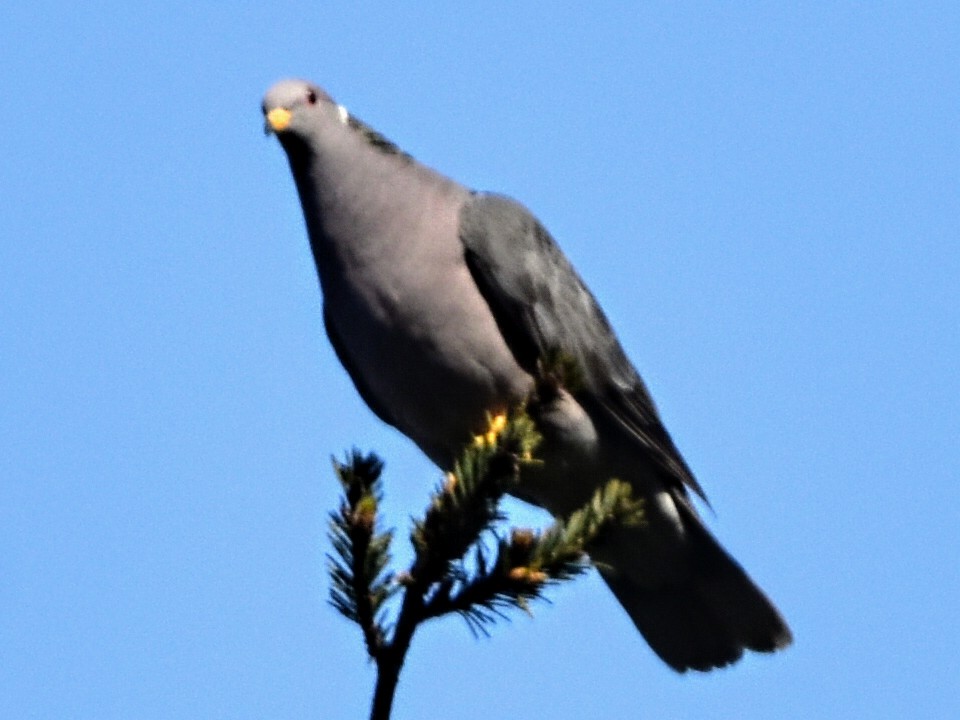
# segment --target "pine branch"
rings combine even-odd
[[[586,572],[591,566],[587,552],[609,527],[618,524],[634,524],[642,521],[642,501],[632,499],[629,484],[612,479],[596,492],[590,502],[565,521],[558,520],[543,534],[527,529],[513,529],[509,540],[499,539],[495,560],[489,564],[480,547],[476,549],[475,564],[477,568],[472,577],[462,566],[455,567],[454,580],[439,588],[424,610],[431,618],[455,611],[463,616],[472,630],[487,633],[486,626],[505,616],[504,610],[516,608],[529,612],[528,601],[542,598],[546,586],[573,578]]]
[[[489,429],[485,434],[476,436],[435,493],[422,521],[416,522],[411,538],[416,552],[416,560],[410,573],[413,577],[426,581],[438,580],[454,560],[462,559],[482,533],[504,518],[499,508],[499,501],[518,482],[521,467],[535,464],[533,453],[541,439],[532,422],[523,410],[519,410],[511,418],[501,415],[489,420]]]
[[[354,451],[345,464],[334,463],[345,494],[338,512],[331,513],[330,534],[336,556],[330,556],[331,603],[346,617],[361,627],[369,654],[377,664],[378,676],[370,720],[388,720],[402,665],[417,627],[427,620],[452,613],[460,614],[474,633],[488,633],[488,627],[515,608],[529,613],[529,601],[543,598],[545,587],[583,574],[590,567],[588,549],[613,524],[641,522],[642,504],[630,498],[630,485],[613,479],[597,492],[586,506],[542,532],[514,528],[506,539],[497,535],[493,527],[504,518],[498,502],[520,482],[521,469],[538,463],[533,456],[541,437],[522,407],[510,415],[490,418],[488,432],[475,437],[433,495],[423,518],[416,521],[410,538],[416,555],[408,571],[393,575],[387,570],[392,532],[377,533],[382,463],[373,455],[364,456]],[[400,590],[404,598],[389,635],[382,617],[385,601]],[[496,540],[496,550],[488,555],[480,540],[487,533]]]
[[[342,615],[361,626],[369,654],[375,658],[383,648],[385,632],[378,616],[384,603],[397,590],[397,586],[391,583],[386,570],[390,560],[389,547],[393,532],[377,533],[377,510],[382,497],[381,479],[382,463],[374,454],[363,456],[355,450],[345,465],[334,461],[334,468],[344,490],[344,497],[338,511],[331,513],[329,534],[336,556],[327,555],[332,582],[330,602]]]

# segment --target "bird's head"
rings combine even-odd
[[[267,134],[274,134],[282,139],[290,135],[303,137],[309,135],[312,129],[334,121],[341,124],[346,124],[349,116],[345,108],[336,104],[328,94],[317,86],[304,80],[290,79],[278,82],[268,90],[263,99],[261,108],[265,119],[264,129]]]

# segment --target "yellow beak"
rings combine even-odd
[[[275,133],[283,131],[289,126],[292,116],[290,111],[284,108],[277,107],[269,111],[266,116],[266,131]]]

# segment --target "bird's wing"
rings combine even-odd
[[[465,248],[465,259],[476,284],[490,307],[503,336],[521,366],[535,374],[539,360],[558,354],[573,360],[581,378],[580,387],[571,389],[578,400],[608,415],[680,489],[685,485],[704,498],[703,492],[664,428],[650,395],[622,349],[601,308],[548,232],[524,206],[504,196],[476,193],[467,201],[460,214],[460,235]]]

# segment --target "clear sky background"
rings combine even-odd
[[[306,76],[421,160],[477,188],[507,192],[529,205],[551,230],[601,301],[715,508],[708,523],[782,608],[797,637],[792,649],[708,675],[677,676],[655,658],[596,576],[558,590],[547,604],[476,641],[457,618],[431,624],[416,638],[398,695],[395,718],[957,718],[960,714],[960,7],[956,2],[796,3],[350,3],[36,2],[0,6],[0,555],[0,716],[13,719],[365,718],[374,675],[356,630],[327,605],[325,514],[337,504],[329,457],[357,444],[387,458],[388,514],[401,543],[439,473],[363,406],[323,337],[318,289],[292,180],[277,142],[263,136],[259,104],[264,89],[283,76]],[[512,503],[518,523],[543,519]]]

